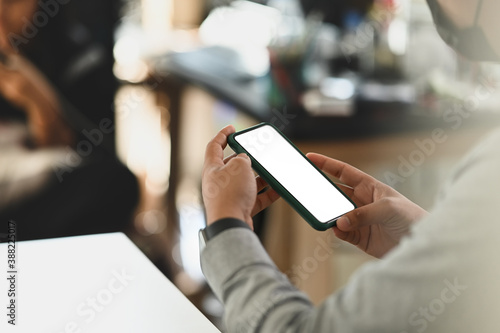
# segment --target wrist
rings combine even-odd
[[[243,215],[227,213],[226,214],[222,213],[221,214],[209,215],[207,215],[207,226],[209,226],[217,222],[218,221],[225,219],[235,219],[243,221],[247,221],[246,220],[243,216]]]
[[[199,240],[200,254],[204,250],[210,240],[215,237],[227,230],[235,228],[246,228],[251,230],[250,226],[243,221],[238,219],[230,218],[225,218],[220,220],[215,221],[214,223],[199,231]]]
[[[231,218],[237,219],[239,220],[246,221],[246,218],[244,213],[236,209],[230,209],[226,208],[224,209],[218,209],[208,210],[207,208],[207,226],[208,226],[222,219]]]

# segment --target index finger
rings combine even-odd
[[[354,188],[358,185],[368,180],[372,180],[372,177],[356,168],[348,164],[325,156],[320,154],[312,153],[308,153],[307,156],[315,165],[323,171],[335,177],[345,184]]]
[[[227,137],[231,134],[235,132],[235,129],[233,125],[229,125],[224,128],[207,144],[205,158],[205,163],[211,165],[216,165],[223,166],[224,164],[223,157],[224,159],[224,150],[227,144]]]

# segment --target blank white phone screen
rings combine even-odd
[[[319,172],[284,138],[271,126],[264,125],[253,130],[235,136],[235,140],[294,197],[321,223],[327,223],[354,209],[354,205],[341,193]]]

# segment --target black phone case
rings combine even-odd
[[[251,160],[253,169],[286,201],[316,230],[323,231],[335,226],[337,219],[341,217],[339,216],[325,224],[317,220],[308,210],[259,163],[235,140],[235,136],[251,131],[262,126],[268,125],[272,127],[298,152],[319,172],[341,193],[343,194],[345,198],[351,202],[355,210],[356,206],[355,203],[344,193],[318,168],[285,136],[273,125],[269,123],[261,123],[259,124],[238,132],[231,134],[228,138],[228,145],[237,153],[247,153]]]

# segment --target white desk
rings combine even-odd
[[[7,300],[7,244],[0,244],[0,332],[52,333],[117,332],[164,333],[219,332],[143,254],[125,235],[118,233],[112,234],[67,238],[17,243],[17,326],[7,325]]]

